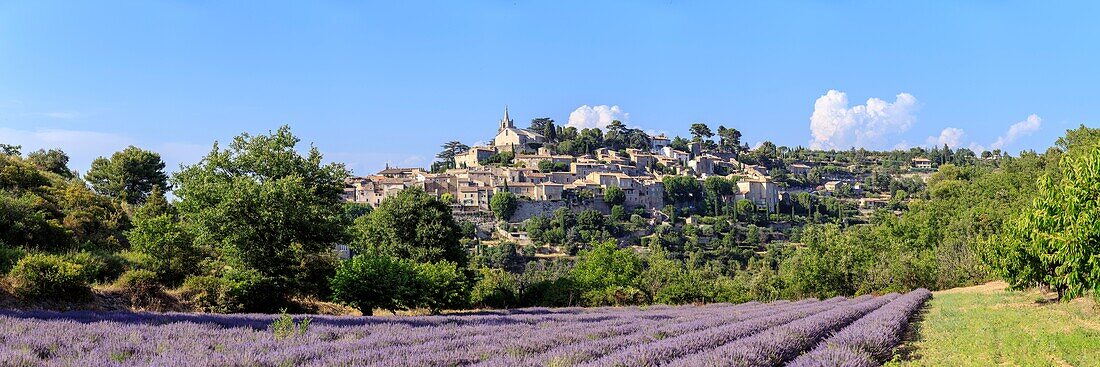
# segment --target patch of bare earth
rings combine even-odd
[[[973,294],[993,294],[1004,290],[1008,288],[1008,284],[1003,281],[994,281],[985,284],[967,287],[954,288],[950,289],[933,292],[933,296],[941,294],[972,293]]]

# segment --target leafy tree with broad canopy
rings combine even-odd
[[[636,290],[635,280],[642,271],[643,265],[639,256],[631,249],[627,248],[619,249],[613,239],[596,245],[590,249],[580,252],[575,266],[570,272],[571,276],[586,293],[582,296],[591,303],[597,303],[606,291],[632,288]]]
[[[695,203],[702,199],[704,189],[703,184],[693,177],[689,176],[666,176],[661,180],[665,189],[665,197],[668,202],[679,204]]]
[[[296,150],[299,140],[286,125],[265,135],[240,134],[224,150],[217,145],[197,164],[184,167],[173,178],[180,219],[195,239],[197,245],[214,249],[226,266],[255,269],[281,297],[316,292],[306,278],[321,269],[335,265],[326,261],[335,244],[343,242],[347,223],[341,196],[348,172],[342,164],[322,164],[322,154],[312,146],[304,156]]]
[[[371,316],[375,308],[385,309],[393,313],[414,306],[419,284],[417,270],[414,264],[407,260],[395,258],[390,256],[367,253],[358,255],[342,264],[337,270],[330,282],[333,293],[332,297],[336,301],[357,308],[364,316]]]
[[[506,221],[510,219],[515,212],[518,205],[516,196],[510,192],[506,191],[495,193],[490,200],[490,208],[499,220]]]
[[[356,250],[407,259],[419,263],[428,262],[451,261],[463,266],[467,263],[466,251],[460,243],[462,232],[452,216],[451,209],[447,204],[426,193],[421,189],[413,187],[406,189],[391,197],[386,199],[368,215],[356,219],[353,230],[354,235],[351,244]]]
[[[1029,210],[1023,211],[1016,220],[1006,222],[1006,234],[1003,247],[993,246],[994,255],[987,257],[993,268],[1014,286],[1043,285],[1056,291],[1060,299],[1065,300],[1081,296],[1090,290],[1100,292],[1100,146],[1094,143],[1092,147],[1082,148],[1080,152],[1070,152],[1062,157],[1058,171],[1045,174],[1038,183],[1038,193]]]
[[[168,178],[164,172],[165,164],[158,153],[141,149],[134,146],[130,146],[123,150],[115,153],[110,158],[100,157],[95,159],[84,178],[97,193],[117,198],[131,204],[138,204],[143,203],[150,192],[156,187],[167,188]]]
[[[625,192],[621,188],[617,186],[610,186],[605,189],[603,197],[605,202],[609,205],[614,206],[623,204],[626,198]]]

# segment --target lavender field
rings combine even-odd
[[[910,316],[932,295],[922,288],[907,294],[760,303],[614,308],[536,308],[447,316],[403,317],[311,317],[295,317],[299,324],[290,332],[276,332],[276,316],[130,313],[0,311],[0,366],[782,366],[874,366],[890,356],[906,328]]]

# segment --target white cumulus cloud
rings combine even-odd
[[[878,98],[871,98],[863,105],[850,106],[846,93],[830,89],[826,94],[818,98],[815,103],[810,125],[813,138],[809,144],[815,149],[846,149],[852,147],[880,148],[884,146],[886,136],[906,131],[916,120],[915,112],[918,108],[918,100],[908,93],[897,93],[894,102],[888,102]]]
[[[570,113],[567,125],[580,129],[585,128],[604,128],[614,120],[618,120],[626,123],[629,118],[629,114],[623,111],[619,106],[597,105],[596,106],[582,105]]]
[[[939,137],[931,136],[926,140],[928,146],[929,145],[938,147],[946,145],[952,148],[959,148],[964,140],[965,134],[964,130],[952,127],[948,127],[941,131]]]
[[[1025,120],[1014,123],[1004,135],[998,137],[994,143],[990,145],[991,149],[1002,149],[1006,145],[1011,143],[1024,136],[1029,135],[1040,128],[1042,120],[1037,114],[1030,114]]]

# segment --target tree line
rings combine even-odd
[[[1097,207],[1100,178],[1100,131],[1084,127],[1070,131],[1046,152],[999,158],[997,165],[941,165],[924,186],[907,193],[908,206],[899,216],[883,210],[866,224],[813,224],[792,235],[791,245],[754,246],[768,233],[765,227],[737,225],[738,205],[727,201],[733,182],[667,177],[672,221],[635,243],[642,251],[617,245],[618,234],[647,225],[639,212],[560,214],[524,224],[538,241],[574,237],[576,258],[536,260],[533,253],[515,247],[489,248],[473,242],[467,224],[455,222],[446,203],[417,189],[405,190],[373,209],[343,202],[341,195],[348,172],[342,164],[324,163],[316,147],[299,153],[299,139],[285,126],[263,135],[240,134],[223,147],[216,143],[202,160],[168,175],[158,154],[134,147],[97,159],[83,177],[68,168],[68,157],[60,150],[39,150],[23,156],[18,146],[0,145],[0,272],[6,273],[5,291],[26,299],[87,298],[91,284],[113,284],[127,292],[156,295],[173,288],[196,308],[218,312],[273,311],[282,307],[301,307],[301,300],[327,300],[351,305],[368,314],[377,309],[423,308],[436,312],[451,308],[484,307],[603,305],[761,300],[887,292],[923,287],[937,289],[973,284],[999,276],[1017,287],[1047,286],[1066,299],[1094,292],[1100,283]],[[346,243],[357,256],[345,262],[336,257],[334,246]],[[613,188],[604,199],[609,202],[622,202]],[[701,217],[691,225],[681,219],[682,213]],[[509,203],[499,202],[494,209],[505,210]]]

